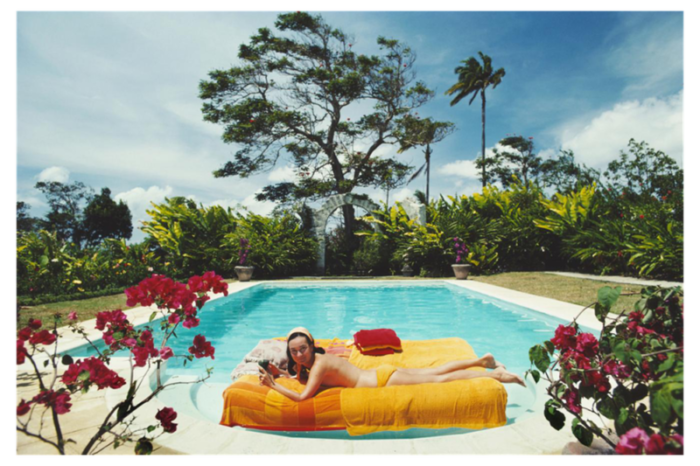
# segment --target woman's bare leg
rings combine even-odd
[[[492,378],[504,383],[517,383],[523,386],[526,386],[523,379],[517,375],[506,371],[503,367],[499,366],[490,372],[482,371],[458,370],[443,374],[431,374],[408,372],[404,369],[398,370],[392,374],[385,386],[410,385],[428,383],[440,383],[477,378]]]
[[[495,369],[502,366],[505,370],[505,366],[499,362],[489,353],[477,359],[455,361],[449,362],[440,366],[432,368],[401,368],[396,370],[410,374],[421,375],[441,375],[474,367],[482,367],[491,369]]]

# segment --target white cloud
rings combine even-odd
[[[70,176],[70,172],[67,168],[54,166],[44,169],[37,177],[38,181],[43,182],[52,182],[67,183]]]
[[[449,163],[438,168],[437,173],[442,175],[463,177],[464,178],[478,178],[478,171],[473,160],[457,160],[457,161]]]
[[[268,178],[269,181],[277,183],[284,182],[293,182],[297,179],[294,167],[287,165],[287,166],[275,168],[269,173]]]
[[[255,199],[255,194],[251,194],[244,199],[241,203],[245,207],[252,212],[259,215],[268,215],[272,212],[276,205],[274,202],[268,201],[259,201]]]
[[[122,201],[127,204],[132,214],[132,222],[135,234],[141,225],[141,222],[150,218],[145,211],[152,208],[151,202],[158,203],[164,202],[165,197],[173,195],[173,188],[169,186],[163,188],[156,186],[152,186],[147,189],[140,187],[134,188],[128,191],[114,195],[115,202]]]
[[[579,160],[591,167],[604,168],[611,161],[619,156],[620,151],[626,148],[629,140],[633,138],[639,142],[645,141],[655,149],[663,151],[682,165],[683,151],[682,125],[683,121],[682,92],[667,98],[649,98],[642,101],[635,100],[618,103],[610,110],[606,110],[582,126],[580,122],[572,122],[560,128],[560,140],[562,149],[571,149]]]

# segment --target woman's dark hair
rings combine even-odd
[[[325,350],[323,348],[317,347],[311,342],[306,334],[299,332],[297,332],[290,335],[287,340],[287,347],[286,352],[288,360],[288,373],[293,376],[298,372],[295,370],[296,364],[293,359],[289,347],[289,342],[294,339],[300,336],[303,336],[305,340],[306,340],[310,347],[313,347],[314,352],[320,354],[325,354]]]

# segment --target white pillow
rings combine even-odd
[[[267,339],[259,341],[255,348],[245,356],[243,361],[233,370],[231,376],[234,381],[243,374],[259,374],[257,362],[263,360],[268,360],[279,368],[286,370],[288,362],[286,351],[286,342],[282,340]]]

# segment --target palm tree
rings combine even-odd
[[[469,102],[469,106],[480,93],[482,101],[482,186],[486,186],[485,161],[485,120],[486,98],[485,91],[490,85],[495,89],[505,75],[505,70],[501,68],[494,72],[491,63],[491,58],[481,52],[477,52],[483,61],[483,66],[476,58],[472,57],[462,61],[463,66],[459,66],[455,69],[455,73],[458,74],[458,82],[445,92],[446,95],[458,94],[450,103],[451,107],[459,102],[465,97],[473,93],[473,95]]]
[[[445,122],[435,121],[431,118],[421,119],[409,116],[403,120],[402,126],[403,130],[400,140],[400,149],[396,152],[401,153],[411,148],[418,146],[425,146],[424,153],[425,160],[422,166],[416,170],[410,178],[408,184],[420,175],[425,169],[426,177],[425,206],[429,201],[429,185],[430,163],[432,152],[431,145],[441,141],[455,130],[455,125],[450,122]]]

